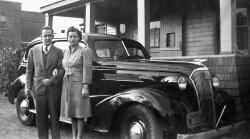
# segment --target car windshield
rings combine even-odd
[[[55,47],[59,48],[60,49],[65,50],[69,48],[69,43],[66,41],[57,41],[53,43]],[[85,48],[86,46],[84,43],[80,42],[79,44],[80,46]]]
[[[94,42],[94,48],[98,57],[103,58],[109,58],[120,57],[124,57],[129,56],[129,54],[127,50],[124,46],[122,42],[123,41],[117,40],[97,40],[95,41]]]

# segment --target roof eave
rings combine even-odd
[[[106,0],[61,0],[56,2],[40,7],[41,14],[42,13],[50,13],[48,12],[53,11],[57,9],[62,8],[66,6],[66,7],[72,5],[76,5],[88,3],[90,2],[93,3],[105,1]]]

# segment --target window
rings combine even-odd
[[[106,34],[106,26],[100,26],[96,27],[96,32],[100,34]]]
[[[120,33],[122,34],[126,33],[126,25],[124,24],[120,24]]]
[[[165,47],[169,48],[171,48],[175,47],[175,33],[167,33],[166,37],[168,38],[166,38],[167,44],[166,42],[167,46]]]
[[[6,17],[2,15],[0,15],[0,28],[6,28]]]
[[[237,25],[237,40],[238,50],[247,50],[248,48],[248,30],[247,13],[247,8],[240,8],[238,9],[237,9],[236,13],[237,23],[236,21]]]
[[[153,47],[160,47],[160,21],[156,21],[154,22],[150,22],[150,46]]]

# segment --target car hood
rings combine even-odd
[[[129,60],[127,61],[108,61],[102,62],[102,64],[100,66],[101,69],[112,70],[121,70],[140,71],[159,72],[159,74],[162,73],[166,72],[169,73],[176,73],[185,74],[189,76],[195,69],[205,67],[202,63],[198,62],[191,62],[177,61],[173,61],[155,60]]]

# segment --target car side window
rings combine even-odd
[[[143,58],[145,58],[143,53],[142,50],[135,48],[127,48],[128,52],[130,55],[131,56],[139,56]]]
[[[115,40],[96,40],[94,43],[94,48],[98,57],[103,58],[114,58],[114,56],[126,56],[128,55],[124,46],[122,42],[123,41]]]
[[[107,48],[103,48],[101,49],[97,49],[96,52],[99,57],[104,58],[110,58],[111,57],[110,54],[110,50]]]

